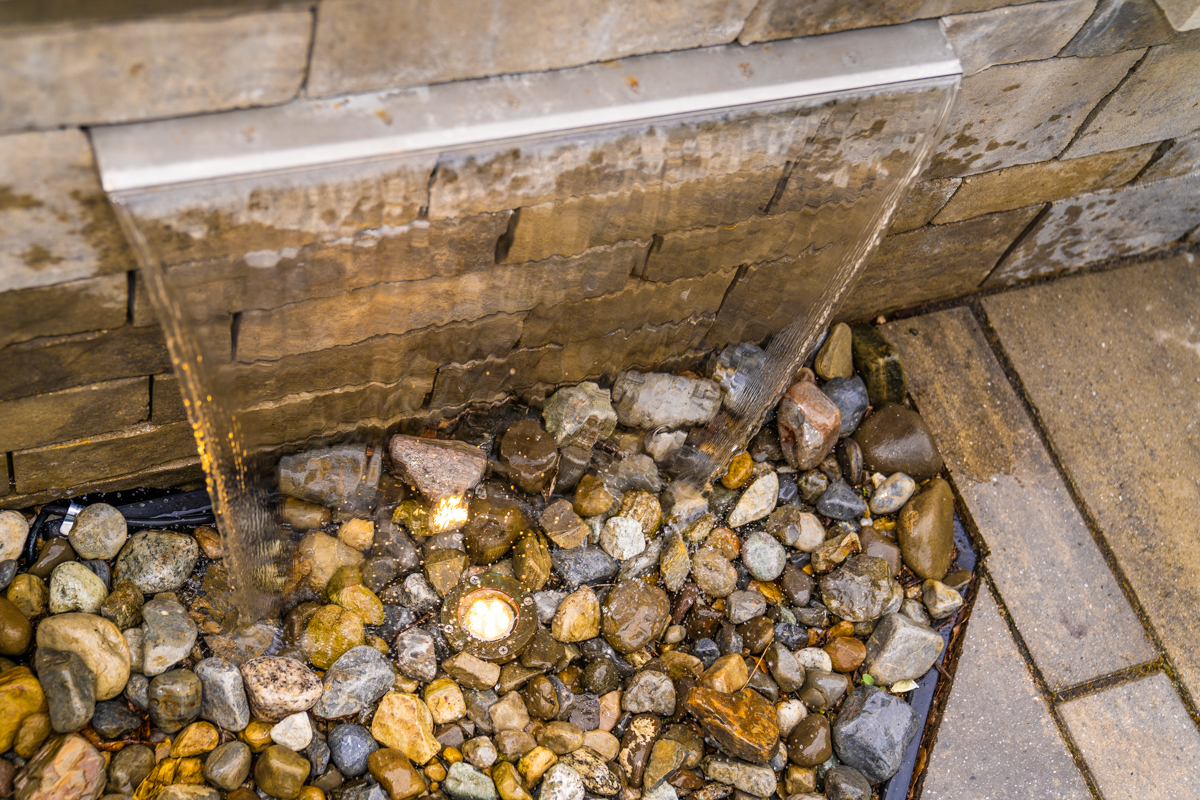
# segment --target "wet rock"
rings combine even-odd
[[[756,797],[768,797],[775,792],[776,784],[775,774],[770,768],[728,758],[712,757],[703,762],[704,773],[712,780],[731,785],[740,790]]]
[[[443,786],[444,790],[448,795],[456,800],[496,800],[498,797],[492,780],[473,766],[463,762],[459,762],[451,765]]]
[[[441,599],[436,589],[435,590],[421,573],[414,573],[407,576],[401,584],[397,599],[401,605],[419,616],[426,614],[440,606]]]
[[[290,658],[280,657],[261,657],[245,663],[240,667],[250,707],[255,717],[265,722],[275,723],[294,713],[307,710],[316,704],[321,695],[322,687],[316,675],[303,664]]]
[[[378,625],[384,622],[383,604],[373,592],[363,585],[351,585],[340,589],[335,593],[330,592],[330,599],[335,604],[358,615],[365,625]]]
[[[397,636],[394,644],[397,670],[403,675],[422,682],[432,681],[437,672],[437,663],[434,640],[431,634],[421,628],[413,628]]]
[[[275,743],[296,751],[301,751],[308,747],[313,738],[313,731],[307,712],[298,712],[285,718],[270,729],[270,737]]]
[[[340,656],[353,647],[361,645],[365,642],[365,633],[362,619],[359,615],[340,606],[331,604],[323,607],[314,613],[308,622],[299,643],[304,652],[313,665],[320,669],[328,669]]]
[[[464,545],[473,564],[480,565],[492,564],[504,556],[522,533],[532,529],[532,523],[514,502],[505,498],[489,496],[488,498],[472,498],[470,505],[470,518],[463,530]]]
[[[539,800],[583,800],[585,796],[585,788],[582,778],[578,772],[569,765],[557,763],[545,770],[542,779]]]
[[[805,678],[805,671],[790,650],[775,642],[766,649],[764,660],[772,676],[783,693],[788,694],[798,691],[802,688]]]
[[[765,517],[774,509],[777,501],[779,484],[777,473],[769,472],[757,479],[746,489],[738,500],[727,520],[729,527],[736,528]]]
[[[223,547],[219,532],[216,528],[204,525],[198,527],[193,531],[193,535],[196,540],[203,555],[207,558],[217,560],[223,558]]]
[[[366,645],[353,647],[334,662],[323,678],[323,690],[319,701],[312,708],[313,714],[319,718],[330,719],[352,716],[370,707],[390,689],[394,681],[394,673],[386,658],[374,648]]]
[[[330,759],[341,773],[348,777],[358,777],[367,771],[370,755],[379,749],[379,745],[365,727],[355,724],[343,724],[332,728],[326,740],[330,751]]]
[[[904,562],[919,578],[939,580],[948,572],[954,557],[953,524],[953,496],[949,486],[943,479],[937,478],[932,480],[903,507],[897,521],[897,539],[902,552]]]
[[[104,701],[96,705],[91,720],[92,728],[105,739],[115,739],[123,736],[139,728],[142,723],[142,719],[128,710],[125,703],[117,701]]]
[[[6,598],[0,597],[0,656],[14,656],[21,655],[28,647],[32,638],[32,627],[27,617],[10,601]]]
[[[963,604],[963,598],[957,591],[936,580],[925,580],[922,585],[922,598],[931,618],[936,620],[948,617],[960,608]]]
[[[560,758],[558,766],[567,766],[574,770],[580,777],[586,790],[592,793],[603,796],[615,796],[621,791],[621,784],[618,775],[595,753],[585,748],[580,748]]]
[[[741,550],[742,559],[753,578],[760,581],[773,581],[781,575],[784,569],[786,556],[782,545],[770,534],[760,531],[755,531],[748,535],[743,542]]]
[[[825,795],[828,800],[869,800],[872,796],[871,785],[863,774],[849,766],[840,765],[828,770],[825,776]]]
[[[692,573],[697,586],[711,598],[727,597],[737,586],[737,572],[729,558],[710,548],[701,547],[692,558]]]
[[[67,538],[80,559],[95,559],[108,560],[116,557],[127,539],[127,526],[124,518],[117,509],[107,504],[99,503],[87,506],[78,515]]]
[[[903,507],[917,490],[916,481],[900,471],[889,476],[875,491],[870,500],[869,506],[872,513],[878,515],[885,515],[895,513]]]
[[[571,723],[559,721],[552,721],[538,729],[536,739],[538,744],[561,756],[574,751],[583,746],[584,738],[584,732],[579,728]]]
[[[0,561],[0,591],[7,588],[17,573],[19,565],[17,560],[11,559]]]
[[[16,797],[20,800],[52,800],[56,798],[98,798],[103,791],[106,781],[105,762],[100,752],[83,737],[75,733],[51,739],[25,766],[17,775],[13,783]]]
[[[114,580],[130,580],[143,594],[155,594],[159,592],[173,592],[180,588],[190,575],[199,557],[199,548],[192,536],[168,531],[146,531],[135,534],[128,539],[116,561]]]
[[[821,387],[822,391],[839,410],[841,417],[839,437],[849,437],[859,426],[870,404],[867,387],[861,378],[856,376],[848,378],[836,378],[828,381]]]
[[[529,494],[540,494],[554,478],[558,461],[558,453],[555,440],[535,421],[526,419],[513,423],[501,439],[499,448],[500,462],[510,480],[523,491]]]
[[[757,592],[745,591],[735,591],[728,596],[726,608],[730,621],[737,625],[741,624],[762,614],[766,611],[767,604],[765,598]]]
[[[857,638],[842,636],[838,636],[830,639],[823,648],[830,658],[830,664],[833,671],[841,673],[851,673],[860,666],[866,655],[865,645]]]
[[[293,800],[298,797],[310,772],[310,763],[297,753],[278,745],[271,745],[259,757],[254,768],[254,778],[258,788],[270,795],[285,800]]]
[[[280,514],[282,521],[294,531],[308,531],[321,529],[330,524],[332,517],[332,511],[321,504],[307,502],[294,497],[284,497],[280,507]]]
[[[575,491],[573,506],[574,511],[585,517],[591,517],[608,512],[617,501],[615,497],[598,477],[594,475],[584,475]]]
[[[532,532],[525,532],[517,541],[513,548],[513,575],[519,580],[526,591],[537,591],[543,587],[551,575],[552,564],[548,549],[542,537]]]
[[[743,760],[763,764],[771,758],[779,737],[777,719],[772,705],[752,689],[743,689],[732,694],[727,694],[697,685],[690,690],[685,700],[685,710],[697,720],[705,731],[728,753]]]
[[[808,669],[806,673],[805,683],[800,692],[800,696],[810,710],[824,711],[835,706],[849,688],[849,681],[846,675],[817,669]]]
[[[194,671],[202,684],[202,700],[200,716],[228,731],[238,732],[245,728],[250,719],[250,711],[241,673],[235,665],[223,659],[214,657],[202,660],[196,664]]]
[[[601,633],[611,646],[621,653],[630,653],[640,649],[661,636],[670,619],[670,605],[664,591],[636,580],[619,582],[607,595],[602,605]]]
[[[587,525],[583,522],[567,500],[559,499],[548,506],[539,519],[540,524],[547,535],[558,547],[570,549],[581,546],[586,542],[588,533]]]
[[[382,748],[371,752],[367,762],[369,772],[392,800],[409,800],[425,793],[427,785],[423,776],[401,752],[389,748]]]
[[[156,764],[154,752],[150,747],[138,744],[130,744],[113,754],[108,770],[107,791],[113,793],[132,794],[153,769]],[[247,756],[247,770],[250,764]]]
[[[630,370],[620,375],[613,387],[612,394],[619,422],[626,427],[648,429],[661,427],[676,428],[705,425],[715,416],[720,407],[722,398],[719,386],[714,381],[660,373],[645,373]]]
[[[849,697],[843,705],[833,726],[833,743],[839,759],[862,773],[870,783],[878,783],[888,779],[898,771],[906,749],[919,728],[919,719],[911,706],[902,699],[872,686],[859,686]]]
[[[780,587],[785,597],[794,607],[805,607],[810,601],[815,584],[812,577],[793,564],[787,564],[783,572]]]
[[[72,733],[81,729],[92,718],[95,704],[95,679],[86,665],[75,653],[44,648],[38,648],[35,661],[39,680],[48,702],[51,726],[58,733]]]
[[[590,466],[592,453],[591,448],[584,448],[571,445],[562,445],[559,451],[559,461],[557,475],[555,481],[555,489],[559,492],[567,492],[574,488]]]
[[[828,718],[820,714],[811,714],[806,716],[798,723],[789,736],[787,742],[788,759],[792,764],[803,767],[816,767],[826,762],[832,754],[832,737]]]
[[[43,580],[47,580],[55,567],[64,562],[76,560],[76,554],[67,539],[55,537],[45,542],[39,551],[38,557],[28,568],[29,574]]]
[[[635,490],[658,494],[663,487],[656,463],[647,455],[628,455],[611,463],[600,472],[599,477],[607,488],[618,495]]]
[[[650,714],[638,714],[632,718],[621,740],[621,746],[617,758],[618,765],[624,774],[628,785],[637,786],[642,784],[644,771],[654,744],[663,729],[662,722],[657,716]]]
[[[906,398],[905,374],[898,350],[873,327],[866,325],[852,326],[852,349],[854,369],[865,379],[872,404],[878,406],[886,402],[902,403]]]
[[[824,529],[814,515],[803,512],[791,505],[782,505],[769,514],[764,529],[779,542],[807,553],[824,541]]]
[[[813,382],[812,373],[804,369],[801,379],[788,388],[779,404],[777,414],[777,424],[780,444],[788,464],[797,469],[807,470],[816,466],[834,448],[841,429],[841,414],[838,408]]]
[[[807,710],[802,701],[795,699],[784,699],[776,704],[776,709],[781,737],[787,739],[801,721],[807,717]]]
[[[643,534],[648,538],[652,538],[659,530],[662,519],[662,509],[658,499],[655,495],[645,491],[634,490],[624,494],[617,516],[635,520],[640,523]]]
[[[901,550],[894,540],[879,533],[872,526],[864,526],[858,534],[861,548],[864,555],[883,559],[887,563],[890,576],[900,575],[902,564]]]
[[[721,480],[722,485],[729,489],[737,489],[742,487],[753,475],[755,461],[749,453],[743,452],[733,458]]]
[[[370,519],[352,518],[344,522],[339,526],[338,539],[351,548],[362,551],[369,550],[373,545],[375,530],[374,522]]]
[[[557,691],[550,679],[542,675],[538,675],[529,680],[522,691],[522,695],[528,712],[531,716],[538,719],[549,720],[555,719],[560,711],[560,704]]]
[[[152,600],[143,607],[143,674],[152,677],[162,673],[186,657],[194,645],[197,637],[197,627],[185,608],[176,600],[164,597]]]
[[[19,559],[23,553],[30,527],[29,523],[21,513],[11,510],[2,510],[0,514],[0,562]]]
[[[521,694],[517,692],[510,692],[490,707],[489,714],[492,730],[496,731],[513,730],[522,730],[529,724],[530,718]]]
[[[866,644],[866,657],[862,666],[879,684],[890,685],[902,680],[918,679],[931,668],[945,645],[939,633],[900,614],[890,614],[882,619]]]
[[[850,378],[853,374],[852,351],[852,340],[850,327],[844,323],[838,323],[831,328],[824,344],[818,352],[814,360],[814,370],[818,376],[825,380],[836,378]]]
[[[215,726],[207,722],[196,722],[187,726],[175,739],[171,745],[170,752],[171,757],[176,758],[191,757],[205,754],[213,750],[219,742],[220,735]]]
[[[379,449],[363,444],[346,444],[327,448],[317,448],[281,458],[279,462],[279,489],[283,494],[338,510],[347,514],[368,514],[375,506],[377,491],[382,472],[382,454]],[[393,460],[398,460],[393,446]]]
[[[942,457],[924,420],[915,412],[905,407],[890,403],[877,408],[860,426],[853,436],[862,449],[864,468],[889,475],[899,472],[906,474],[919,482],[935,477],[942,467]]]
[[[562,601],[559,605],[552,624],[551,635],[560,642],[581,642],[599,636],[600,624],[600,605],[595,593],[589,586],[583,586]]]
[[[749,342],[740,342],[735,345],[731,345],[722,350],[711,365],[711,377],[721,388],[726,406],[730,408],[736,408],[747,389],[759,382],[767,360],[766,353],[758,346]]]
[[[866,513],[868,505],[861,495],[842,481],[838,480],[831,483],[829,487],[821,496],[817,502],[816,506],[818,513],[836,520],[849,520],[858,519]]]
[[[251,751],[245,743],[234,740],[218,746],[205,760],[204,777],[209,783],[226,792],[230,792],[242,785],[249,776],[251,765]]]
[[[99,612],[103,617],[113,622],[121,631],[141,624],[144,599],[142,592],[132,583],[126,580],[121,580],[116,583],[113,590],[107,597],[101,606]]]
[[[442,724],[453,722],[465,716],[466,712],[465,700],[460,688],[452,679],[442,677],[428,684],[424,691],[424,700],[435,723]]]
[[[424,764],[442,748],[432,733],[432,717],[421,699],[414,695],[392,691],[384,696],[375,713],[371,726],[371,735],[385,746],[399,750],[415,764]]]
[[[614,432],[617,422],[617,415],[611,404],[610,390],[600,388],[593,382],[583,382],[575,386],[561,389],[548,398],[543,409],[543,416],[546,428],[559,446],[568,445],[590,449],[600,440],[608,438]]]
[[[645,670],[638,673],[631,679],[622,696],[621,702],[624,710],[634,714],[651,713],[661,716],[670,716],[674,714],[676,706],[676,694],[674,686],[670,678],[662,673],[649,670]]]
[[[891,578],[888,564],[882,559],[864,555],[854,555],[846,559],[842,566],[823,576],[820,580],[822,600],[832,613],[851,622],[860,622],[876,619],[883,615],[895,601],[897,611],[903,592]]]
[[[641,523],[634,519],[615,515],[607,520],[600,535],[600,545],[603,550],[618,561],[624,561],[643,552],[646,546],[646,542]]]
[[[130,655],[124,638],[114,625],[102,617],[81,613],[66,613],[44,619],[38,626],[36,634],[37,647],[42,648],[70,651],[79,656],[95,677],[95,696],[97,700],[111,699],[119,694],[128,680],[130,672]]]
[[[822,574],[829,572],[845,561],[850,556],[861,551],[861,543],[856,533],[845,533],[832,536],[811,553],[811,564],[815,573]]]
[[[149,712],[153,723],[167,733],[174,733],[194,721],[199,715],[201,706],[202,686],[197,676],[189,670],[178,669],[166,672],[152,679],[148,687]]]
[[[498,665],[482,660],[464,651],[442,662],[442,668],[460,684],[472,689],[483,690],[489,689],[495,686],[500,676],[501,669]]]
[[[362,553],[348,546],[336,538],[320,532],[312,532],[303,537],[297,547],[298,554],[307,560],[311,567],[308,577],[308,586],[319,595],[324,595],[331,578],[337,570],[345,566],[359,565],[365,559]]]

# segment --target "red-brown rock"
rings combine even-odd
[[[779,739],[779,732],[775,710],[769,701],[751,689],[745,688],[730,695],[700,686],[695,686],[688,692],[685,702],[686,711],[698,720],[706,733],[714,738],[724,750],[735,757],[758,764],[767,763]]]

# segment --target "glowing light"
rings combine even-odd
[[[441,532],[454,530],[462,526],[468,520],[468,509],[463,495],[440,498],[432,507],[430,517],[430,527],[436,532]]]
[[[473,600],[468,597],[463,618],[463,628],[473,637],[482,641],[493,641],[504,638],[512,631],[515,621],[515,612],[511,605],[493,592],[477,592],[481,596]]]

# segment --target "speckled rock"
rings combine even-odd
[[[14,782],[15,796],[20,800],[94,800],[100,796],[106,783],[105,762],[100,752],[78,733],[52,738],[26,765],[17,775]]]
[[[97,559],[108,560],[117,556],[125,542],[128,534],[125,519],[117,509],[108,504],[98,503],[87,506],[79,513],[68,536],[69,541],[80,559]]]
[[[649,670],[643,670],[635,675],[626,687],[621,699],[622,707],[625,711],[636,714],[643,713],[651,713],[661,716],[672,716],[676,711],[676,692],[672,682],[668,676],[660,672]]]
[[[290,658],[278,657],[261,657],[247,662],[240,667],[250,707],[255,717],[265,722],[274,723],[295,712],[307,710],[317,703],[322,693],[321,684],[316,675],[303,664]]]
[[[78,611],[90,614],[97,614],[109,594],[103,580],[81,563],[76,561],[69,561],[56,566],[51,575],[49,589],[49,609],[51,614],[60,614],[73,611]]]
[[[395,434],[389,442],[389,451],[401,479],[414,487],[426,497],[432,499],[463,494],[477,485],[482,479],[486,466],[486,455],[468,443]]]
[[[600,796],[615,796],[621,791],[621,784],[619,776],[603,760],[600,756],[586,748],[580,748],[560,758],[559,764],[568,766],[578,773],[587,791]]]
[[[352,648],[343,654],[327,671],[322,682],[323,688],[320,700],[312,708],[312,713],[319,718],[331,719],[351,716],[371,706],[391,688],[395,675],[385,656],[373,647],[363,645]]]
[[[199,548],[194,538],[182,533],[155,530],[137,533],[130,537],[123,547],[117,559],[114,574],[114,580],[129,580],[145,594],[176,591],[189,577],[199,557]]]
[[[142,672],[149,677],[161,674],[188,655],[196,641],[197,627],[185,608],[177,601],[168,597],[161,597],[146,603],[142,610],[143,621],[143,657]]]
[[[590,448],[599,440],[608,438],[614,432],[617,422],[617,415],[611,404],[610,390],[599,388],[597,384],[590,382],[583,382],[575,386],[561,389],[548,398],[543,409],[543,414],[546,428],[560,446],[567,445]]]
[[[601,532],[599,542],[602,549],[616,560],[624,561],[642,552],[646,547],[646,539],[643,533],[641,523],[634,519],[615,515],[607,520]]]
[[[397,669],[401,674],[419,681],[428,682],[436,676],[437,664],[434,640],[431,634],[422,628],[413,628],[400,634],[396,639],[394,645]]]
[[[130,676],[130,654],[124,638],[114,624],[99,616],[81,613],[65,613],[44,619],[37,627],[36,638],[38,647],[74,652],[82,659],[96,679],[95,696],[97,700],[111,699],[121,692]]]

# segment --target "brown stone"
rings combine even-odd
[[[779,732],[774,709],[768,701],[752,689],[744,689],[732,694],[722,693],[697,685],[688,692],[684,704],[686,711],[697,719],[707,734],[711,735],[723,749],[738,758],[760,764],[766,763],[770,758],[779,739]]]
[[[940,478],[934,478],[902,508],[898,516],[897,537],[906,566],[922,579],[940,580],[948,571],[955,554],[953,533],[954,498],[948,483]]]
[[[444,598],[459,582],[468,564],[467,554],[459,550],[445,549],[434,549],[426,552],[424,568],[426,577],[430,585]]]
[[[469,508],[469,520],[463,530],[464,546],[473,564],[481,565],[491,564],[503,557],[522,533],[531,529],[532,523],[514,502],[498,496],[483,498],[472,498]]]
[[[608,511],[617,500],[604,486],[600,479],[593,475],[584,475],[575,491],[574,500],[574,510],[580,515],[586,517],[594,516]]]
[[[902,233],[922,227],[930,222],[943,208],[959,188],[961,180],[956,178],[920,182],[913,186],[898,208],[888,231],[888,235]]]
[[[586,542],[589,532],[587,525],[579,518],[569,501],[560,498],[547,506],[539,519],[540,524],[547,535],[557,546],[568,549],[580,546]],[[608,505],[611,506],[613,498],[609,493]],[[597,483],[595,477],[592,475],[592,481]],[[576,497],[577,501],[579,497],[578,491]]]
[[[536,420],[518,420],[505,433],[500,442],[499,452],[501,465],[506,469],[509,478],[526,494],[539,494],[553,480],[558,461],[558,451],[554,440]]]
[[[124,324],[128,309],[128,279],[125,274],[107,275],[51,286],[37,286],[0,293],[0,346],[44,336],[56,336],[118,327]],[[9,213],[16,212],[10,206]]]
[[[925,0],[907,0],[883,4],[868,2],[843,2],[836,0],[769,0],[759,4],[748,18],[738,40],[743,44],[827,33],[856,28],[890,25],[944,14],[976,11],[995,6],[1016,4],[1021,0],[955,0],[951,3],[940,2],[932,4]]]
[[[631,719],[621,741],[621,748],[617,757],[617,762],[630,786],[641,786],[643,774],[653,745],[662,731],[663,723],[658,716],[651,714],[638,714]]]
[[[32,640],[32,627],[28,618],[7,598],[0,597],[0,656],[18,656],[25,652]]]
[[[816,767],[827,761],[832,754],[832,742],[829,721],[824,715],[812,713],[800,721],[789,736],[787,742],[789,762],[800,767]]]
[[[69,734],[49,741],[29,762],[14,781],[15,795],[20,800],[53,800],[57,798],[97,798],[103,790],[106,780],[106,765],[101,753],[82,736],[75,734]]]
[[[0,403],[0,416],[13,423],[0,438],[0,449],[8,451],[21,450],[112,431],[145,421],[149,413],[149,379],[145,377],[123,379]]]
[[[657,587],[647,585],[639,580],[620,581],[607,595],[601,608],[601,634],[620,653],[631,653],[660,638],[670,620],[670,604],[664,591]]]
[[[857,669],[866,657],[866,650],[865,645],[860,639],[844,636],[838,636],[831,639],[823,648],[830,657],[835,672],[844,673],[850,673]]]
[[[447,496],[462,494],[473,488],[482,478],[486,463],[486,456],[477,448],[463,442],[422,438],[402,435],[392,436],[389,447],[393,462],[397,467],[401,479],[411,484],[427,498],[434,500]]]
[[[838,408],[816,385],[811,372],[804,370],[805,377],[790,387],[780,402],[777,419],[781,447],[789,464],[796,469],[805,470],[814,468],[828,455],[837,441],[841,425],[841,415]]]
[[[861,448],[864,468],[887,476],[901,471],[919,482],[935,477],[943,466],[943,459],[926,422],[918,413],[895,402],[888,402],[876,409],[859,427],[853,437]]]
[[[427,787],[425,779],[404,754],[397,750],[384,747],[369,754],[367,761],[367,766],[370,773],[392,800],[408,800],[424,793]]]

